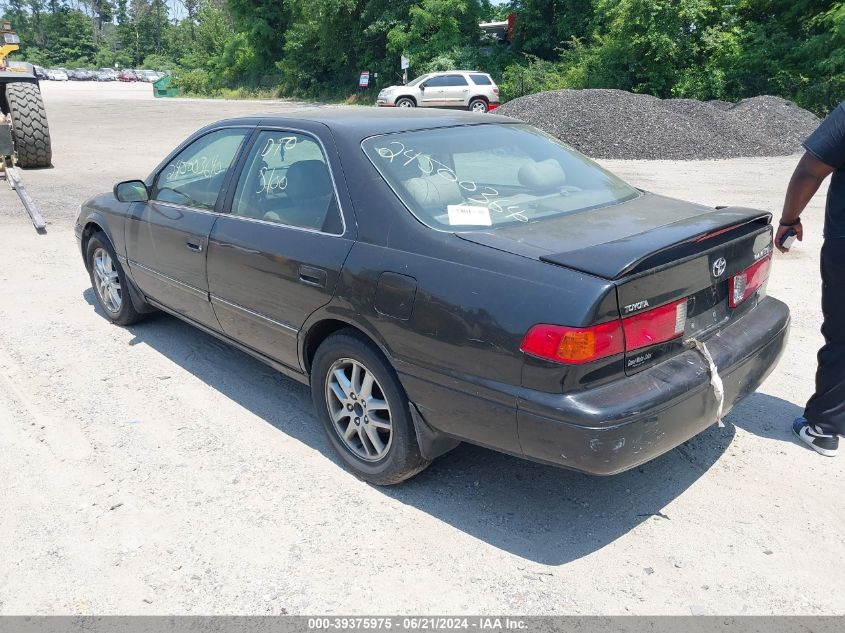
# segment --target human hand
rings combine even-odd
[[[779,251],[783,253],[790,252],[788,247],[781,246],[781,242],[786,234],[791,230],[795,231],[798,241],[803,241],[803,228],[800,220],[797,224],[790,226],[781,224],[776,233],[774,240],[774,244]]]

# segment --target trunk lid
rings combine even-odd
[[[616,287],[619,312],[623,319],[686,298],[686,319],[683,337],[667,342],[626,352],[625,372],[635,373],[680,350],[693,338],[703,340],[752,307],[756,301],[749,300],[733,309],[729,303],[730,279],[772,253],[771,213],[738,207],[711,208],[644,193],[640,198],[612,207],[484,233],[460,233],[463,239],[613,281]]]

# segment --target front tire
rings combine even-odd
[[[395,102],[395,107],[400,108],[413,108],[417,106],[414,100],[408,97],[402,97]]]
[[[410,405],[394,371],[380,351],[356,331],[349,329],[340,331],[326,339],[317,350],[312,364],[311,379],[311,391],[316,412],[322,423],[330,443],[350,471],[361,479],[376,485],[397,484],[417,474],[431,463],[421,455],[410,413]]]
[[[129,293],[127,278],[109,241],[101,231],[91,237],[88,243],[86,251],[86,262],[95,296],[98,304],[109,320],[116,324],[125,326],[133,324],[142,319],[143,315],[136,310]]]
[[[24,168],[41,168],[50,167],[52,155],[51,142],[45,107],[38,85],[34,83],[22,82],[11,82],[6,85],[6,99],[12,120],[12,132],[19,165]]]

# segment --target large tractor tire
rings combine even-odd
[[[52,153],[50,136],[44,104],[38,85],[34,83],[24,82],[11,82],[6,85],[6,99],[12,120],[12,133],[19,165],[24,168],[42,168],[51,166]]]

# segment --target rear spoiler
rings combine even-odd
[[[611,280],[616,280],[627,275],[656,267],[669,261],[679,259],[707,247],[701,243],[711,239],[721,238],[722,242],[729,240],[741,233],[753,233],[755,229],[762,230],[771,223],[772,213],[740,207],[721,207],[709,213],[695,216],[642,233],[621,239],[559,254],[540,255],[540,260]]]

